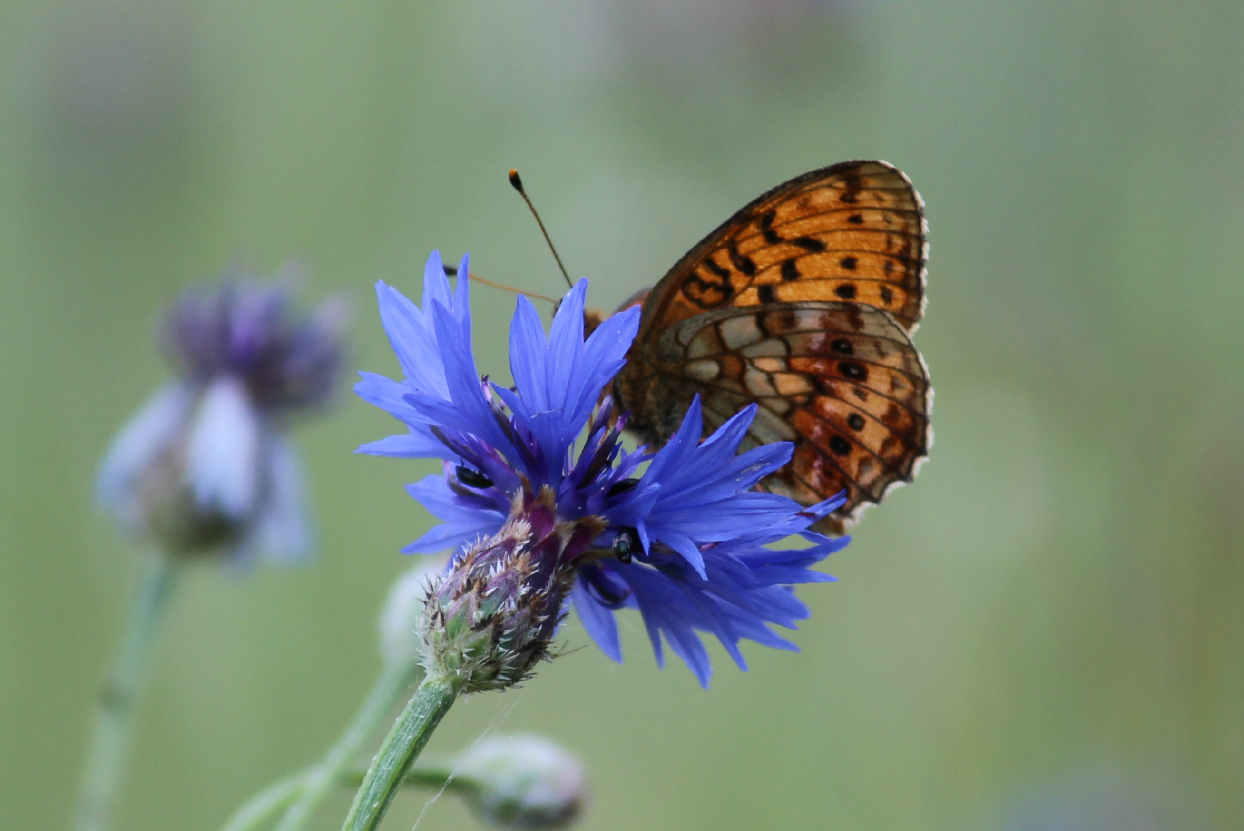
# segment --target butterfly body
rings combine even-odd
[[[891,487],[912,480],[932,441],[928,422],[933,397],[926,366],[911,339],[925,306],[926,228],[921,200],[905,175],[885,162],[856,161],[813,171],[784,183],[751,202],[688,252],[646,296],[638,295],[624,305],[642,302],[641,325],[626,366],[613,383],[618,408],[630,412],[628,427],[640,440],[658,447],[670,438],[696,395],[702,398],[706,434],[752,402],[759,406],[744,447],[789,440],[796,445],[791,462],[761,486],[810,505],[845,489],[848,503],[824,523],[825,530],[841,532],[865,505],[880,501]]]

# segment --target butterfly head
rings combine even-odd
[[[603,323],[605,316],[601,311],[590,309],[584,309],[584,333],[585,337],[590,336]]]

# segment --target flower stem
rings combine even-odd
[[[453,770],[441,765],[430,767],[424,767],[417,765],[410,769],[402,780],[402,787],[424,787],[430,789],[446,788],[452,791],[457,791],[476,787],[474,780],[462,775],[455,775]]]
[[[289,807],[276,827],[276,831],[297,831],[301,829],[329,791],[333,788],[340,773],[349,766],[378,723],[392,708],[400,695],[422,675],[422,668],[413,661],[409,663],[395,663],[386,665],[352,722],[336,744],[329,750],[320,763],[306,771],[301,792]]]
[[[312,768],[294,774],[271,785],[256,795],[232,815],[220,831],[252,831],[264,820],[299,797],[309,776],[316,769]]]
[[[459,692],[460,682],[437,675],[428,675],[423,681],[399,717],[373,760],[343,825],[343,831],[376,831],[406,774],[444,715],[448,712]]]
[[[147,558],[143,565],[138,589],[131,606],[121,646],[112,669],[100,692],[93,735],[79,792],[73,827],[78,831],[105,831],[109,826],[125,770],[132,737],[137,700],[143,686],[159,626],[173,587],[176,568],[168,557],[157,555]]]
[[[452,765],[456,760],[452,757],[448,761],[442,760],[426,763],[422,760],[415,762],[401,780],[401,787],[422,787],[430,789],[446,788],[450,790],[467,789],[477,787],[477,783],[468,776],[455,772]],[[367,773],[361,769],[353,769],[340,773],[336,784],[359,788]]]

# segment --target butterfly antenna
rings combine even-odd
[[[534,205],[525,190],[517,169],[510,169],[509,174],[509,181],[512,186],[522,197],[537,223],[568,285],[573,288],[573,283]]]
[[[475,274],[468,274],[469,279],[481,284],[494,288],[509,292],[539,299],[552,303],[555,305],[559,302],[555,299],[541,294],[527,291],[492,281]],[[458,269],[454,266],[446,264],[442,268],[448,276],[458,276]]]

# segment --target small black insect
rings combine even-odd
[[[484,489],[492,487],[494,483],[487,476],[482,473],[463,466],[458,466],[455,470],[455,476],[461,483],[469,487],[477,489]]]
[[[621,562],[630,564],[634,552],[639,551],[640,544],[636,530],[632,528],[622,528],[616,533],[612,547],[613,555]]]
[[[610,486],[606,493],[606,498],[612,498],[632,491],[639,485],[639,480],[634,478],[628,478],[617,482]]]

